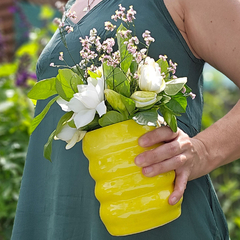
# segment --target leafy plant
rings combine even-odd
[[[221,167],[215,170],[211,173],[211,177],[217,193],[220,202],[227,220],[230,233],[231,239],[234,240],[240,239],[240,181],[239,183],[240,175],[240,161],[238,160],[227,165]],[[239,98],[240,93],[238,88],[229,84],[226,88],[227,79],[221,74],[214,69],[206,70],[209,68],[205,69],[206,87],[204,95],[205,103],[203,114],[202,123],[202,128],[205,129],[226,114],[233,106]]]
[[[10,63],[4,63],[0,65],[0,149],[0,233],[0,240],[9,240],[11,235],[13,223],[15,215],[21,180],[29,138],[29,130],[33,116],[34,106],[27,96],[27,92],[32,85],[36,82],[35,67],[38,57],[44,46],[51,36],[54,30],[53,24],[49,22],[49,25],[42,29],[31,29],[31,36],[30,40],[16,51],[14,61]],[[43,10],[46,18],[47,9],[45,6]]]

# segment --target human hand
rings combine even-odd
[[[137,166],[142,167],[142,171],[145,176],[150,177],[156,176],[156,175],[173,170],[175,170],[176,174],[174,191],[169,198],[169,204],[173,205],[177,203],[182,197],[186,187],[188,181],[199,177],[204,175],[208,173],[208,170],[206,158],[205,159],[206,151],[204,145],[199,139],[191,138],[180,129],[179,128],[175,134],[169,127],[164,126],[156,129],[143,135],[143,136],[139,138],[139,145],[142,147],[148,147],[161,142],[166,143],[152,150],[144,152],[140,154],[135,158],[135,162]]]

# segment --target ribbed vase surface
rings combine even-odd
[[[133,120],[128,120],[89,132],[85,136],[83,140],[83,150],[85,155],[89,161],[89,168],[90,174],[96,183],[95,190],[95,194],[100,203],[100,216],[104,224],[111,235],[117,236],[128,235],[144,231],[158,227],[172,221],[180,216],[181,212],[181,202],[173,206],[168,203],[168,199],[174,188],[175,171],[171,171],[151,178],[145,177],[142,173],[142,169],[136,166],[134,162],[135,157],[141,152],[152,149],[157,146],[149,148],[143,148],[138,145],[138,138],[145,133],[154,129],[154,127],[144,126],[139,125]]]

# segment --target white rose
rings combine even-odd
[[[144,63],[142,61],[139,65],[138,71],[139,79],[139,86],[141,90],[146,91],[150,91],[158,93],[164,90],[165,86],[165,82],[162,76],[161,75],[161,70],[158,64],[158,63],[155,62],[153,58],[147,57]]]

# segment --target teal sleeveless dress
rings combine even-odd
[[[14,226],[11,240],[127,240],[229,240],[226,222],[210,180],[208,175],[202,177],[192,181],[188,182],[182,205],[182,215],[177,219],[170,223],[152,230],[128,236],[116,237],[110,235],[101,221],[99,215],[99,203],[94,196],[94,181],[90,176],[88,170],[88,161],[83,154],[80,141],[71,150],[65,150],[65,141],[53,141],[52,163],[43,158],[43,147],[52,131],[56,128],[57,123],[63,113],[59,106],[54,104],[44,120],[31,136],[22,182]],[[110,20],[119,4],[127,8],[132,5],[137,12],[135,24],[137,37],[141,38],[142,33],[147,29],[151,31],[151,35],[155,38],[155,42],[151,45],[149,55],[156,59],[161,54],[178,63],[177,73],[178,77],[188,76],[188,84],[196,95],[194,102],[190,98],[186,114],[178,119],[179,127],[190,136],[196,135],[200,130],[203,103],[202,98],[202,72],[204,61],[198,59],[193,55],[173,21],[167,9],[162,0],[103,0],[76,24],[66,19],[65,25],[72,25],[75,31],[65,35],[72,56],[75,62],[80,62],[79,52],[81,48],[79,37],[84,37],[89,34],[90,29],[96,28],[100,37],[104,38],[106,32],[104,28],[104,22]],[[59,52],[64,52],[64,56],[69,65],[74,65],[61,40],[60,34],[57,30],[42,53],[37,64],[37,75],[39,80],[56,76],[58,69],[48,66],[53,62],[57,64],[63,64],[58,60]],[[39,101],[36,108],[36,114],[40,113],[48,101]],[[70,1],[67,6],[68,9],[74,1]]]

